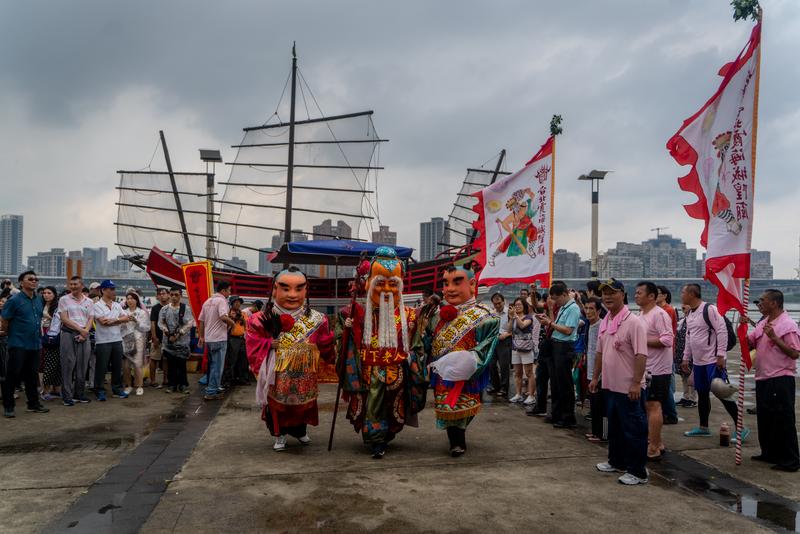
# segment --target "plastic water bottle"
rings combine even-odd
[[[724,447],[728,447],[730,444],[731,435],[730,428],[727,422],[723,422],[720,426],[719,432],[720,440],[720,446]]]

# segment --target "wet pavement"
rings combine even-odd
[[[0,516],[4,518],[4,532],[164,532],[185,531],[294,532],[313,529],[328,532],[415,532],[542,531],[565,532],[609,529],[620,531],[800,531],[800,474],[774,472],[748,458],[758,452],[754,416],[745,416],[754,433],[743,449],[744,465],[734,466],[734,447],[720,448],[717,438],[686,438],[681,433],[696,423],[697,409],[679,409],[680,423],[663,429],[668,450],[662,462],[650,465],[651,484],[629,488],[594,470],[594,464],[605,459],[605,446],[584,440],[584,429],[554,430],[540,418],[526,417],[520,407],[491,397],[468,431],[468,455],[458,459],[448,457],[445,433],[435,430],[430,406],[420,414],[420,428],[405,428],[382,461],[371,460],[359,437],[340,413],[333,452],[325,451],[336,387],[323,384],[320,399],[320,426],[309,431],[314,443],[306,448],[291,440],[287,452],[275,453],[254,401],[253,387],[238,389],[221,402],[203,403],[198,393],[186,398],[147,389],[145,397],[72,407],[51,406],[51,414],[20,414],[15,421],[0,421]],[[712,432],[728,417],[718,402],[712,400]],[[750,378],[746,402],[754,398]]]

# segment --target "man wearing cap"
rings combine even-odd
[[[123,354],[122,337],[120,325],[133,319],[124,312],[122,307],[116,300],[116,288],[112,280],[103,280],[99,286],[101,297],[93,306],[93,315],[95,319],[95,340],[96,366],[94,378],[95,393],[98,401],[106,401],[106,395],[104,381],[106,372],[110,360],[111,366],[111,388],[113,397],[125,399],[129,395],[123,390],[122,375],[122,362]]]
[[[228,336],[228,346],[226,351],[225,368],[223,379],[223,384],[242,385],[249,384],[249,373],[245,343],[246,323],[247,319],[243,311],[242,306],[244,301],[241,297],[233,295],[229,299],[229,305],[230,307],[229,316],[233,322],[233,326],[229,327]]]
[[[783,308],[783,293],[775,289],[767,289],[759,300],[759,309],[767,318],[757,323],[754,330],[748,334],[748,342],[756,351],[756,392],[758,437],[761,453],[751,458],[754,460],[775,464],[772,469],[796,473],[800,467],[795,412],[795,376],[797,361],[800,354],[800,332],[797,325]],[[747,322],[747,317],[741,317],[740,322]]]
[[[645,372],[648,354],[646,325],[641,319],[631,313],[625,303],[625,289],[622,283],[612,278],[600,285],[603,303],[609,313],[601,320],[593,376],[589,388],[592,393],[597,392],[599,380],[602,372],[602,384],[607,404],[608,430],[608,461],[596,464],[596,468],[603,473],[624,473],[617,480],[626,486],[648,483],[648,473],[646,468],[648,429],[644,404]]]
[[[39,354],[41,350],[41,322],[43,311],[43,299],[35,293],[39,279],[34,271],[25,271],[19,275],[18,280],[21,290],[9,299],[3,307],[0,331],[8,332],[7,347],[8,345],[5,380],[1,383],[3,399],[4,414],[6,418],[15,418],[15,407],[14,390],[20,380],[24,382],[27,401],[27,412],[45,413],[49,411],[40,404],[38,392],[38,380]]]

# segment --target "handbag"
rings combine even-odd
[[[531,324],[523,330],[517,329],[515,324],[512,334],[512,349],[521,352],[530,352],[534,350],[533,328]]]

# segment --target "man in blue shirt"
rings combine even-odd
[[[27,400],[27,412],[45,413],[50,410],[43,407],[39,401],[38,392],[38,371],[41,347],[41,322],[43,310],[43,299],[36,294],[38,278],[34,271],[25,271],[18,278],[21,290],[7,301],[2,311],[2,330],[8,332],[7,340],[8,348],[6,374],[2,386],[4,417],[9,418],[15,417],[15,403],[14,394],[15,386],[21,379],[24,383]]]
[[[578,334],[578,327],[581,315],[579,307],[571,295],[565,283],[560,281],[554,281],[549,290],[549,294],[558,309],[558,313],[554,319],[544,314],[537,314],[537,318],[544,327],[552,329],[550,340],[550,353],[547,364],[551,366],[550,375],[552,394],[551,422],[555,428],[571,428],[576,426],[575,409],[575,393],[572,376],[572,370],[575,359],[574,345]]]

